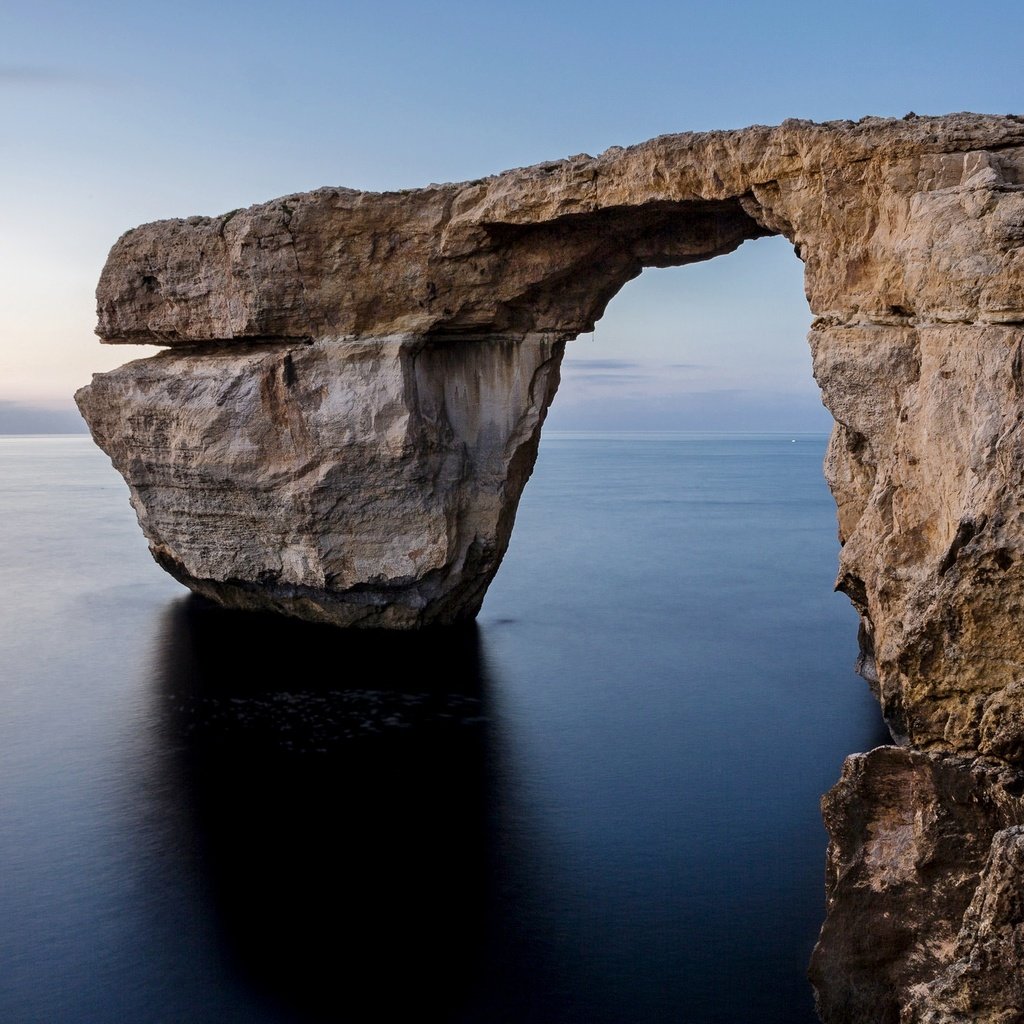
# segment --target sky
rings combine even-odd
[[[125,229],[153,219],[221,212],[325,184],[379,190],[472,178],[545,160],[637,142],[662,133],[777,123],[789,116],[821,120],[886,115],[1024,111],[1021,41],[1024,36],[1024,4],[996,0],[979,9],[947,2],[611,3],[474,3],[180,2],[0,2],[0,431],[67,427],[70,395],[94,373],[155,351],[97,344],[94,287],[109,248]],[[691,267],[647,271],[616,295],[594,333],[572,342],[549,426],[566,429],[825,430],[829,424],[811,375],[801,265],[783,239],[749,241],[734,254]]]

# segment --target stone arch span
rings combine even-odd
[[[984,716],[1022,676],[1019,494],[1021,327],[1024,322],[1024,121],[956,114],[945,118],[878,119],[672,136],[459,184],[378,195],[331,187],[216,217],[157,222],[129,231],[113,246],[98,287],[99,334],[105,342],[151,342],[168,351],[96,378],[77,397],[94,436],[124,474],[155,558],[184,583],[218,600],[352,625],[403,628],[472,617],[503,555],[567,340],[591,329],[612,295],[645,266],[677,265],[716,257],[759,235],[784,234],[804,262],[815,376],[837,425],[826,464],[844,544],[838,580],[862,614],[862,663],[897,734],[934,747],[1008,754],[1017,742]],[[944,679],[953,700],[935,697],[936,678]]]
[[[98,331],[103,342],[161,344],[167,351],[98,376],[76,396],[95,438],[127,480],[136,512],[156,561],[194,590],[222,602],[355,626],[409,628],[473,616],[505,550],[568,339],[590,330],[611,296],[642,268],[708,260],[760,235],[784,234],[804,263],[814,374],[836,423],[824,469],[837,503],[842,550],[837,581],[861,613],[861,664],[897,737],[917,750],[851,758],[825,809],[833,840],[829,865],[830,911],[816,962],[821,1010],[828,1020],[961,1020],[927,1015],[975,985],[972,1008],[989,998],[997,1016],[1017,997],[971,960],[972,941],[995,949],[988,927],[1024,848],[1021,763],[1024,752],[1024,243],[1024,117],[908,117],[668,136],[464,183],[378,195],[328,187],[222,215],[157,222],[128,231],[113,247],[98,285]],[[896,919],[902,926],[880,943],[841,926],[846,910],[854,921]]]

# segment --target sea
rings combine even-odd
[[[224,610],[191,596],[152,562],[121,479],[87,437],[0,437],[0,1021],[11,1024],[390,1024],[396,1020],[461,1024],[811,1024],[816,1018],[805,968],[823,918],[826,843],[818,800],[837,779],[845,756],[889,740],[866,684],[855,675],[857,616],[834,587],[838,549],[834,506],[823,480],[824,435],[548,434],[523,497],[510,548],[474,626],[403,635],[362,634]]]

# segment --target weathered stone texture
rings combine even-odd
[[[902,1024],[1019,1024],[1024,1018],[1024,862],[1024,827],[1016,826],[999,832],[994,837],[989,856],[953,947],[952,962],[933,981],[914,986],[900,1020]]]
[[[483,180],[380,195],[333,187],[287,197],[215,218],[195,217],[146,225],[125,233],[111,252],[98,289],[99,333],[104,340],[174,344],[259,337],[325,337],[508,330],[553,332],[570,337],[590,328],[610,296],[644,266],[677,265],[728,252],[747,238],[784,233],[805,262],[808,298],[813,314],[841,321],[1023,322],[1024,119],[956,115],[898,121],[880,119],[824,124],[788,120],[781,127],[664,136],[633,147],[515,170]]]
[[[1003,326],[929,325],[898,327],[863,326],[812,332],[815,373],[837,422],[825,470],[838,502],[842,548],[838,582],[862,612],[869,678],[876,678],[880,699],[894,733],[922,747],[980,752],[1010,759],[1020,756],[1021,731],[994,725],[986,714],[993,703],[1005,703],[1024,666],[1024,642],[1016,626],[1024,610],[1022,488],[1021,329]]]
[[[815,374],[837,425],[827,464],[845,546],[838,580],[861,611],[864,673],[873,679],[895,734],[923,747],[1017,757],[1023,734],[1014,714],[1002,714],[1024,674],[1024,645],[1013,627],[1024,603],[1020,398],[1024,303],[1024,118],[957,115],[944,118],[879,119],[662,137],[637,146],[513,171],[480,181],[379,195],[329,187],[218,217],[159,222],[131,230],[115,244],[98,286],[99,332],[104,340],[188,346],[189,360],[161,363],[162,372],[205,377],[200,363],[216,350],[217,374],[240,376],[203,391],[180,381],[181,393],[161,405],[141,363],[83,390],[79,399],[97,439],[126,471],[143,525],[160,560],[188,584],[228,602],[262,603],[347,624],[416,625],[473,614],[507,540],[489,528],[472,538],[450,516],[464,504],[477,464],[469,454],[464,473],[443,477],[461,493],[418,492],[411,448],[399,483],[389,467],[367,472],[359,444],[379,447],[391,467],[393,420],[418,419],[417,398],[391,391],[381,423],[353,415],[370,383],[361,382],[347,405],[339,397],[370,340],[400,337],[425,352],[443,340],[467,367],[495,342],[527,355],[519,376],[530,377],[538,344],[550,350],[592,326],[615,291],[645,267],[710,259],[760,235],[783,233],[804,260]],[[220,389],[251,398],[246,430],[270,437],[276,408],[246,377],[262,360],[250,354],[235,366],[224,352],[258,343],[295,348],[308,341],[332,348],[347,371],[332,385],[337,418],[319,421],[317,447],[336,454],[318,469],[302,446],[258,449],[275,469],[261,476],[243,451],[225,448]],[[390,489],[385,545],[352,496],[362,486]],[[543,404],[497,387],[488,399],[499,420],[519,422],[528,406],[539,430]],[[317,402],[298,385],[284,391],[294,430]],[[307,478],[321,495],[338,486],[350,497],[300,509],[295,498]],[[148,452],[144,490],[133,477],[131,452]],[[516,486],[505,490],[506,515],[484,517],[493,527],[515,515]],[[112,390],[123,408],[116,423],[100,411]],[[190,523],[202,520],[211,539],[204,549]],[[470,546],[495,555],[465,558]],[[394,597],[405,610],[380,610]]]
[[[993,871],[987,867],[995,836],[1024,821],[1024,775],[994,762],[887,747],[847,758],[839,783],[823,798],[823,816],[830,835],[826,880],[828,916],[815,951],[810,972],[821,1018],[829,1024],[896,1024],[913,991],[920,1006],[929,1006],[928,984],[948,973],[972,943],[963,933],[996,927],[994,915],[1001,914],[984,895]],[[1006,995],[1006,988],[991,977],[977,981],[999,1000]],[[1017,862],[993,853],[1005,878],[1017,868]],[[995,966],[1014,966],[1005,951]],[[908,1017],[916,1023],[932,1018]]]
[[[562,346],[541,337],[478,344],[430,344],[407,338],[368,339],[342,346],[328,343],[223,346],[217,350],[176,349],[100,376],[78,399],[95,432],[130,485],[132,500],[155,557],[164,568],[202,594],[234,606],[269,609],[343,625],[395,627],[444,623],[476,612],[507,545],[517,502],[533,465],[544,415],[556,387]]]

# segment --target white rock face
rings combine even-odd
[[[224,347],[216,351],[174,350],[98,377],[78,398],[95,436],[130,484],[132,500],[155,557],[168,571],[203,595],[241,607],[266,608],[336,624],[399,628],[449,622],[475,615],[508,543],[519,496],[533,466],[543,418],[557,386],[562,344],[533,336],[518,340],[428,343],[409,337]]]

